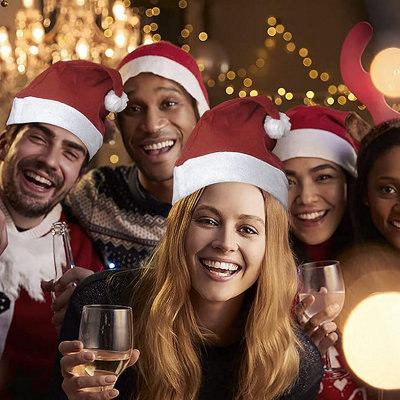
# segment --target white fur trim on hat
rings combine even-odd
[[[275,119],[268,115],[266,117],[264,123],[264,128],[268,136],[273,139],[279,139],[285,136],[290,132],[291,124],[289,121],[289,117],[286,114],[279,112],[280,119]]]
[[[58,101],[34,97],[17,98],[16,97],[13,102],[11,111],[6,125],[16,124],[37,123],[48,123],[65,129],[71,132],[81,140],[87,148],[90,158],[92,158],[102,145],[103,141],[103,136],[86,116],[74,108],[68,105]]]
[[[123,84],[125,84],[127,80],[141,73],[148,72],[176,82],[182,86],[197,102],[198,111],[200,116],[206,111],[209,110],[209,106],[198,81],[191,71],[177,62],[174,61],[168,58],[156,55],[148,55],[133,59],[122,66],[119,70],[122,78]]]
[[[186,161],[181,165],[174,168],[173,187],[173,195],[172,204],[193,193],[197,190],[215,183],[230,182],[240,182],[254,185],[264,190],[272,195],[287,209],[288,192],[288,181],[283,171],[257,158],[243,153],[229,152],[219,152],[205,155],[190,159]]]
[[[337,135],[328,131],[316,129],[297,129],[290,132],[290,134],[278,140],[273,152],[283,161],[298,157],[310,157],[324,159],[335,163],[343,168],[353,176],[356,176],[356,160],[357,156],[355,151],[351,144]]]
[[[129,100],[129,99],[125,92],[122,92],[122,94],[120,97],[115,94],[114,90],[111,90],[106,94],[105,99],[105,109],[111,112],[116,113],[123,111],[126,107]]]

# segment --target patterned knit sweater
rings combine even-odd
[[[170,204],[161,203],[142,188],[138,180],[137,168],[133,165],[128,166],[102,167],[91,171],[83,177],[75,189],[69,195],[66,200],[66,204],[70,212],[81,224],[93,241],[106,266],[118,268],[130,268],[135,267],[149,256],[165,232],[166,218],[171,207]]]

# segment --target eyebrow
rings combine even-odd
[[[265,225],[265,220],[260,217],[254,215],[246,214],[243,214],[239,215],[238,219],[242,221],[251,220],[257,221],[263,225]],[[215,214],[219,217],[221,217],[221,213],[214,207],[207,205],[200,205],[195,211],[195,213],[199,211],[209,211]]]
[[[330,169],[334,170],[332,171],[337,171],[337,168],[329,164],[320,164],[322,165],[317,165],[317,166],[310,169],[309,172],[317,172],[321,170]],[[289,175],[296,175],[296,171],[292,170],[285,170],[286,174]]]
[[[62,143],[68,147],[72,148],[80,152],[85,156],[86,156],[87,152],[85,148],[76,142],[64,139]],[[54,132],[50,129],[46,127],[39,124],[30,124],[29,127],[36,128],[46,135],[49,138],[55,138],[55,136]],[[73,134],[72,131],[71,134]]]
[[[171,86],[160,86],[155,89],[156,92],[170,91],[174,92],[178,94],[183,94],[183,92],[178,88]],[[129,98],[130,95],[135,96],[136,91],[137,91],[136,89],[132,89],[132,90],[126,92]]]

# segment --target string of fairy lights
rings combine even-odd
[[[310,54],[310,50],[303,46],[299,46],[295,41],[292,33],[274,16],[268,16],[266,20],[266,37],[262,46],[263,50],[258,53],[262,54],[247,66],[242,66],[234,70],[219,73],[218,76],[207,79],[206,84],[209,89],[222,88],[228,97],[233,96],[243,97],[263,94],[267,95],[279,106],[286,102],[301,101],[306,105],[322,104],[326,106],[346,106],[350,103],[355,104],[360,111],[365,110],[365,106],[358,101],[356,97],[342,82],[334,84],[329,73],[323,70],[318,70],[315,66]],[[306,90],[302,93],[295,93],[286,87],[278,87],[275,92],[265,93],[255,85],[255,76],[267,63],[268,51],[279,46],[288,53],[298,56],[301,60],[306,78],[313,80],[319,80],[327,85],[324,89],[317,93],[312,90]],[[193,24],[187,24],[181,31],[178,40],[184,50],[190,52],[191,48],[188,42],[190,37],[194,35],[195,30]],[[195,39],[203,43],[210,39],[207,32],[200,31]],[[145,34],[155,30],[154,23],[143,27]],[[187,0],[179,0],[177,4],[179,8],[183,9],[188,6]],[[153,13],[152,8],[146,11],[146,16],[159,15]],[[160,35],[154,33],[153,41],[161,40]],[[400,104],[392,104],[393,109],[400,110]],[[205,68],[204,64],[199,63],[199,67],[202,72]]]
[[[274,16],[268,16],[266,20],[265,32],[266,36],[260,47],[257,58],[249,65],[221,72],[217,76],[209,77],[204,81],[209,90],[223,90],[227,97],[238,97],[255,96],[261,94],[269,96],[274,103],[279,106],[285,103],[296,102],[297,105],[301,100],[305,105],[322,104],[326,106],[349,106],[349,102],[361,111],[366,109],[365,105],[361,104],[356,97],[342,82],[335,84],[327,71],[315,67],[310,50],[304,46],[300,46],[295,40],[292,33]],[[296,93],[285,87],[278,87],[274,92],[264,93],[261,89],[256,87],[256,74],[266,66],[269,51],[280,49],[294,56],[299,58],[304,69],[305,77],[312,81],[319,80],[325,84],[325,89],[315,93],[312,89]],[[149,22],[142,26],[144,42],[156,42],[162,39],[158,31],[159,27],[156,22],[151,21],[153,17],[158,17],[162,11],[160,7],[156,6],[144,10],[134,7],[133,11],[146,16]],[[188,23],[181,29],[178,41],[182,49],[188,52],[192,51],[190,44],[197,46],[210,39],[208,33],[204,31],[197,33],[194,25]],[[185,9],[188,5],[187,0],[177,0],[177,6],[181,9]],[[119,163],[119,157],[114,153],[109,159],[112,164]],[[395,110],[400,111],[400,104],[391,104]],[[199,69],[204,72],[205,65],[199,62]],[[124,0],[125,5],[130,0]]]

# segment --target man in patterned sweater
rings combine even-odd
[[[118,71],[85,61],[60,61],[50,67],[36,78],[29,86],[17,94],[13,102],[6,129],[0,136],[0,209],[4,213],[9,244],[0,256],[0,400],[43,399],[48,386],[55,359],[58,335],[52,320],[53,315],[52,308],[71,294],[75,283],[91,273],[102,269],[102,264],[92,247],[91,241],[79,226],[67,220],[60,202],[80,177],[89,159],[97,152],[103,141],[104,121],[109,111],[121,111],[126,104],[127,98],[123,91],[121,78]],[[60,296],[53,303],[50,293],[42,291],[41,284],[55,278],[55,261],[62,266],[66,260],[64,248],[53,250],[52,222],[67,221],[70,233],[72,250],[75,263],[79,266],[67,271],[54,288]]]
[[[103,256],[105,264],[112,268],[126,268],[135,267],[150,254],[164,234],[166,218],[171,207],[173,167],[198,119],[209,108],[208,96],[195,60],[187,53],[178,47],[167,42],[160,42],[139,47],[123,59],[118,68],[124,83],[124,91],[128,94],[129,100],[127,108],[116,116],[125,147],[134,164],[128,166],[104,167],[90,171],[67,197],[66,203],[74,215],[90,236],[98,250]]]

